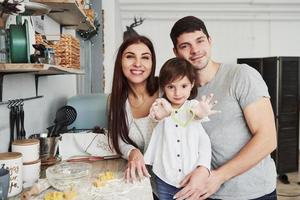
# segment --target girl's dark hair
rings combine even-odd
[[[209,40],[209,35],[206,27],[203,21],[196,17],[192,16],[187,16],[178,20],[173,26],[170,33],[170,36],[173,43],[174,48],[176,49],[177,42],[177,38],[182,34],[184,33],[188,33],[196,31],[202,31],[206,36]]]
[[[128,123],[125,104],[128,97],[128,94],[131,89],[128,83],[127,79],[124,75],[122,69],[122,56],[127,47],[133,44],[143,43],[148,47],[151,53],[152,65],[151,73],[147,79],[146,87],[147,91],[150,96],[154,95],[158,88],[158,82],[156,76],[155,78],[156,58],[154,48],[152,43],[147,37],[138,35],[137,36],[131,37],[126,40],[120,45],[115,62],[114,69],[112,88],[109,105],[108,112],[108,127],[109,137],[112,141],[113,147],[119,155],[121,153],[118,141],[120,137],[125,143],[133,145],[137,147],[136,143],[130,139],[128,135],[129,133]]]
[[[172,58],[165,62],[160,71],[159,78],[159,84],[162,91],[165,86],[170,83],[178,79],[178,78],[182,78],[185,76],[192,82],[190,83],[195,83],[191,91],[190,97],[188,98],[189,100],[195,98],[198,94],[196,82],[196,72],[194,68],[189,62],[184,59],[175,57],[176,58]]]

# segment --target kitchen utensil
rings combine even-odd
[[[17,16],[17,24],[11,24],[9,29],[9,33],[10,53],[10,58],[12,63],[28,63],[30,60],[30,55],[29,57],[30,52],[29,39],[28,26],[28,22],[25,18],[23,25],[22,26],[22,21],[21,16]]]
[[[52,129],[49,135],[50,137],[53,136],[57,136],[60,131],[67,126],[73,123],[75,120],[77,116],[77,113],[75,109],[71,106],[62,106],[56,113],[56,117],[54,121],[55,125]]]
[[[56,154],[58,146],[58,142],[61,138],[61,136],[55,137],[48,137],[48,134],[46,133],[42,133],[38,134],[34,134],[28,137],[31,138],[39,139],[40,143],[40,157],[42,164],[42,165],[47,164],[55,164],[57,160]]]
[[[15,107],[16,117],[15,121],[16,127],[16,132],[17,140],[20,140],[21,139],[20,134],[20,109],[19,105],[16,105]]]
[[[65,161],[69,162],[93,162],[103,160],[115,159],[120,158],[120,155],[112,155],[108,156],[75,156],[70,158]]]
[[[11,152],[11,147],[12,143],[14,140],[14,130],[16,118],[15,103],[13,100],[12,102],[8,104],[8,108],[10,109],[10,115],[9,113],[10,120],[9,118],[10,124],[10,139],[9,144],[8,151]]]
[[[20,108],[20,120],[21,126],[20,133],[21,139],[26,139],[26,134],[24,126],[24,117],[25,117],[23,106],[25,104],[21,103]]]

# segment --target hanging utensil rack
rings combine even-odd
[[[5,101],[0,102],[0,105],[9,104],[13,102],[21,101],[19,102],[24,101],[26,101],[36,99],[44,97],[41,95],[39,96],[30,97],[26,98],[22,98],[16,99]]]

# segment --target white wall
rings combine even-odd
[[[262,0],[258,1],[248,0],[189,0],[185,1],[175,0],[163,0],[159,1],[147,0],[142,1],[134,0],[120,0],[123,27],[131,23],[134,16],[146,18],[143,25],[137,28],[140,33],[149,36],[155,44],[158,60],[158,67],[160,67],[165,60],[173,55],[171,50],[172,44],[169,36],[170,30],[175,21],[184,16],[189,15],[194,15],[204,20],[213,40],[213,56],[215,60],[226,62],[235,62],[237,57],[274,56],[299,56],[300,52],[299,38],[300,28],[300,1],[291,0],[281,1]]]
[[[24,102],[25,119],[25,128],[27,136],[28,136],[34,133],[38,133],[46,131],[46,127],[52,126],[55,118],[56,110],[62,106],[65,105],[67,98],[76,94],[76,79],[75,75],[58,75],[56,76],[47,76],[39,78],[39,95],[44,95],[43,98],[27,101]],[[3,101],[6,101],[10,99],[31,97],[35,95],[35,79],[33,74],[15,74],[13,75],[8,75],[4,76],[3,85]],[[9,109],[4,105],[0,105],[0,152],[4,152],[7,151],[10,133],[9,122]],[[47,19],[46,33],[59,34],[59,25],[48,17]],[[49,24],[53,24],[50,27]]]
[[[116,0],[103,0],[102,2],[103,14],[104,28],[103,32],[104,36],[104,61],[103,63],[105,72],[104,75],[105,79],[104,86],[104,92],[107,92],[106,93],[111,90],[111,85],[106,83],[112,83],[114,61],[118,48],[122,41],[122,31],[120,7],[119,2]]]
[[[236,62],[237,57],[254,57],[277,56],[299,56],[300,54],[300,18],[300,1],[296,0],[188,0],[184,1],[178,0],[117,0],[113,1],[103,0],[104,4],[109,2],[111,6],[103,6],[105,13],[115,13],[114,17],[109,18],[105,17],[104,32],[105,44],[105,92],[110,92],[115,52],[120,40],[116,35],[120,29],[124,32],[126,25],[132,24],[134,16],[141,17],[146,19],[142,25],[136,28],[139,33],[149,37],[153,42],[156,50],[157,58],[157,74],[164,61],[173,56],[172,45],[169,35],[170,30],[175,21],[184,16],[193,15],[198,17],[204,20],[206,24],[213,41],[213,59],[222,62]],[[120,15],[121,19],[121,27],[117,19]]]
[[[121,28],[124,32],[126,26],[132,23],[134,17],[141,17],[146,19],[143,24],[135,29],[141,34],[149,37],[153,42],[155,47],[157,58],[157,73],[164,62],[169,58],[174,56],[172,50],[172,43],[169,37],[170,30],[176,20],[184,16],[190,15],[194,15],[204,20],[206,24],[213,41],[213,59],[220,62],[236,62],[236,58],[243,57],[291,56],[300,56],[300,0],[184,0],[115,0],[115,5],[119,4],[121,16]],[[113,59],[105,64],[110,68],[105,68],[105,92],[110,92],[113,67]],[[111,19],[105,22],[105,28],[112,25],[117,26]],[[111,51],[115,51],[115,45],[111,47]],[[116,7],[109,12],[118,11]],[[114,39],[111,36],[109,42],[112,43]],[[120,16],[116,12],[116,16]]]

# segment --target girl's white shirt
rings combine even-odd
[[[210,171],[211,155],[211,144],[208,136],[201,123],[202,120],[191,119],[192,115],[190,109],[199,103],[197,100],[187,100],[184,104],[171,115],[158,122],[157,126],[154,128],[150,142],[144,157],[145,163],[153,166],[153,172],[161,179],[167,183],[176,187],[180,186],[180,181],[187,175],[199,166],[205,167]],[[183,125],[188,122],[186,126]]]

